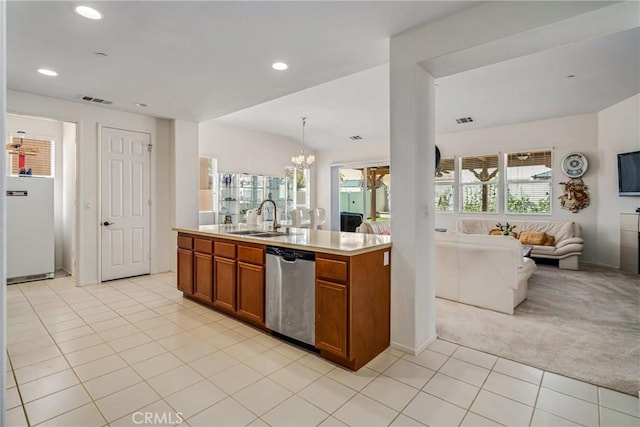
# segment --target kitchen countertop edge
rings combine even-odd
[[[337,248],[334,246],[321,245],[310,243],[303,243],[289,242],[282,239],[299,235],[295,233],[329,233],[341,235],[346,232],[338,232],[322,230],[295,229],[294,234],[274,237],[253,237],[246,235],[231,234],[227,231],[207,230],[202,230],[201,227],[172,227],[172,230],[181,233],[206,237],[212,237],[229,240],[250,243],[267,245],[306,250],[331,254],[338,255],[352,256],[392,247],[390,236],[369,235],[361,233],[348,233],[360,235],[366,239],[377,240],[374,242],[368,242],[362,247],[353,249]],[[250,229],[248,226],[241,229]],[[213,226],[204,226],[209,228]]]

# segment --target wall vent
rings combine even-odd
[[[348,138],[354,141],[358,141],[363,139],[362,137],[358,135],[353,135],[355,136],[351,136]]]
[[[82,100],[93,102],[106,105],[109,105],[113,103],[114,102],[102,99],[89,96],[82,96]]]
[[[456,123],[459,124],[471,123],[475,121],[474,120],[472,117],[464,117],[456,119]]]

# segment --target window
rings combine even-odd
[[[498,154],[469,157],[463,157],[461,160],[461,169],[460,180],[462,212],[497,212],[498,174]]]
[[[38,176],[54,177],[54,141],[50,140],[24,138],[22,147],[34,149],[34,153],[25,156],[26,168],[31,168],[31,175]],[[10,154],[11,171],[11,175],[19,175],[19,158],[18,154]],[[20,138],[13,136],[11,144],[20,144]]]
[[[506,213],[515,214],[551,214],[551,209],[552,159],[550,150],[543,151],[512,153],[506,154]]]
[[[455,175],[455,163],[454,158],[443,158],[435,172],[435,209],[439,212],[454,212],[454,197]]]

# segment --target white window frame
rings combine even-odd
[[[449,210],[439,210],[437,207],[437,201],[434,199],[436,213],[449,214],[454,214],[458,212],[458,187],[459,183],[458,174],[458,169],[459,169],[457,164],[458,158],[457,156],[442,158],[441,161],[446,160],[452,159],[454,168],[452,172],[453,178],[451,182],[452,190],[452,208]],[[434,195],[435,193],[435,189],[440,185],[448,185],[441,181],[436,181],[436,178],[434,176]]]
[[[503,205],[503,211],[505,215],[532,216],[551,216],[553,213],[553,165],[554,153],[552,148],[543,148],[541,149],[523,150],[506,152],[502,155],[503,177],[502,183],[504,190],[502,199]],[[549,212],[511,212],[508,210],[509,184],[518,184],[531,183],[530,181],[521,179],[509,180],[507,171],[508,167],[508,156],[511,154],[515,154],[521,152],[543,152],[545,151],[549,151],[551,156],[550,161],[551,178],[548,182],[549,188]]]
[[[468,215],[499,215],[502,210],[500,205],[501,201],[501,182],[503,174],[503,169],[500,161],[502,156],[500,152],[487,154],[483,153],[477,154],[469,154],[457,157],[456,166],[458,170],[457,174],[458,204],[458,213]],[[485,183],[474,182],[464,183],[462,179],[462,171],[463,173],[462,163],[464,158],[474,157],[478,157],[480,156],[497,156],[498,163],[497,167],[498,171],[497,177],[494,177],[492,180]],[[496,188],[496,212],[489,211],[469,212],[463,210],[464,200],[464,194],[463,187],[471,185],[484,185],[487,184],[495,184]]]

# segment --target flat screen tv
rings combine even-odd
[[[618,163],[618,172],[619,194],[621,196],[640,196],[640,151],[636,151],[634,152],[622,153],[617,155]]]

